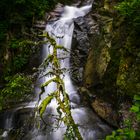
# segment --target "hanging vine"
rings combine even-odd
[[[51,66],[51,70],[45,74],[45,76],[50,75],[52,76],[52,78],[46,82],[41,85],[41,91],[39,95],[39,101],[41,100],[41,96],[45,91],[45,87],[46,87],[51,83],[53,82],[56,83],[56,90],[55,90],[51,93],[47,95],[47,97],[43,100],[39,106],[39,113],[42,120],[44,121],[43,116],[44,113],[46,109],[49,104],[54,99],[56,100],[58,105],[57,110],[58,113],[60,118],[59,119],[65,124],[67,128],[65,133],[64,135],[64,139],[67,140],[71,139],[72,140],[82,140],[82,137],[79,131],[77,123],[76,125],[75,123],[71,113],[70,103],[68,94],[66,93],[65,84],[63,80],[62,75],[64,72],[60,65],[60,61],[57,55],[57,51],[59,50],[66,51],[68,50],[64,47],[59,45],[58,46],[54,38],[50,37],[48,33],[44,33],[42,36],[47,38],[47,42],[49,43],[53,50],[52,52],[53,53],[48,55],[44,62],[45,67],[49,67],[50,64]]]

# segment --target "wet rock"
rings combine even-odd
[[[33,120],[34,122],[34,108],[30,108],[26,107],[28,108],[23,108],[22,110],[22,108],[16,111],[15,118],[16,121],[17,119],[16,126],[14,127],[19,128],[22,126],[26,127],[24,129],[26,130],[28,127],[29,131],[32,127],[34,123]],[[28,120],[27,118],[28,115]]]
[[[25,125],[29,125],[29,123],[24,123],[26,122],[23,122],[28,120],[24,118],[28,116],[26,115],[30,116],[28,115],[30,114],[34,115],[31,113],[33,113],[33,109],[31,108],[18,107],[16,108],[15,108],[3,111],[4,112],[0,113],[0,129],[10,130],[11,129],[16,129],[20,128],[20,127]]]
[[[107,122],[111,125],[116,127],[120,126],[119,125],[118,121],[119,123],[119,118],[118,113],[114,110],[116,109],[113,109],[112,105],[100,99],[97,98],[93,101],[92,106],[93,108],[98,115]]]
[[[100,83],[102,83],[102,78],[106,71],[108,64],[110,60],[110,57],[107,46],[102,48],[98,49],[95,50],[95,48],[91,48],[89,54],[88,59],[87,57],[87,62],[85,66],[84,80],[84,84],[85,86],[88,85],[88,87],[94,86]]]
[[[111,55],[110,57],[111,39],[112,38],[110,32],[112,32],[112,18],[111,18],[107,16],[102,16],[99,14],[94,12],[90,12],[87,16],[74,19],[75,29],[74,28],[73,40],[71,58],[71,73],[73,81],[79,85],[84,85],[85,87],[80,88],[80,93],[82,93],[83,100],[85,100],[92,103],[92,106],[95,110],[99,116],[105,120],[110,124],[113,126],[118,126],[118,118],[119,118],[116,112],[113,108],[112,105],[103,99],[101,100],[100,98],[96,99],[96,95],[90,93],[94,93],[89,90],[94,87],[98,87],[101,91],[103,88],[102,86],[104,75],[106,75],[106,72],[110,63]],[[104,36],[102,33],[102,27],[105,34]]]
[[[89,39],[90,39],[90,35],[93,34],[93,30],[94,22],[90,16],[88,15],[84,17],[80,17],[76,19],[74,19],[74,23],[75,27],[73,36],[72,45],[71,61],[72,77],[74,82],[80,84],[82,83],[84,67],[89,50],[90,46]]]
[[[0,114],[0,127],[3,131],[2,138],[3,136],[3,139],[11,140],[12,139],[16,140],[23,139],[24,136],[33,128],[34,122],[34,109],[29,107],[26,108],[22,107],[18,107],[10,110],[8,110]]]
[[[81,3],[79,4],[83,5],[87,5],[92,4],[94,0],[81,0]]]
[[[60,18],[62,11],[63,13],[64,7],[63,9],[63,4],[59,3],[55,6],[54,10],[49,13],[46,13],[46,18],[45,16],[46,22],[50,21],[54,21],[58,19],[59,18]]]
[[[41,29],[43,29],[44,31],[46,24],[44,21],[36,21],[36,24],[35,22],[34,27]]]
[[[95,1],[93,7],[95,7],[91,13],[91,15],[94,21],[94,26],[92,26],[91,34],[89,39],[90,47],[88,53],[88,57],[85,57],[87,60],[85,65],[83,85],[88,88],[89,92],[98,96],[98,99],[93,99],[92,104],[93,108],[98,114],[100,116],[104,119],[109,123],[113,125],[117,126],[117,120],[120,118],[116,115],[121,107],[119,103],[131,99],[127,97],[132,97],[136,94],[140,94],[140,83],[138,79],[140,79],[139,46],[135,44],[139,44],[138,38],[134,35],[132,30],[132,34],[126,30],[126,26],[124,22],[124,18],[119,18],[113,9],[112,9],[115,1],[110,1],[106,0],[101,2]],[[125,115],[125,111],[128,109],[124,109]]]

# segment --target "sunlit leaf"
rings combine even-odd
[[[51,101],[53,99],[53,95],[49,95],[49,96],[45,98],[39,107],[39,111],[41,118],[42,116],[45,111],[47,106]]]
[[[131,107],[131,111],[134,112],[139,112],[139,107],[134,105]]]
[[[134,100],[139,100],[140,102],[140,95],[135,95],[134,98]]]
[[[133,140],[134,139],[136,134],[134,130],[129,130],[129,135],[131,140],[132,139]]]

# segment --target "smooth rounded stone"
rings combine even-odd
[[[119,120],[119,116],[115,109],[112,107],[112,105],[100,99],[96,98],[95,98],[92,104],[92,106],[96,113],[103,119],[111,125],[117,127],[119,126],[119,122],[118,124]]]

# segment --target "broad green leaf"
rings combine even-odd
[[[140,111],[137,115],[137,119],[140,123]]]
[[[114,136],[108,136],[107,135],[106,140],[114,140],[115,139]]]
[[[140,95],[135,95],[134,98],[134,100],[140,100]]]
[[[64,51],[68,52],[68,51],[65,47],[58,45],[55,47],[58,49],[60,49]]]
[[[139,108],[140,107],[133,105],[130,110],[133,112],[139,112]]]
[[[48,64],[52,62],[53,58],[53,55],[48,55],[48,56],[45,60],[45,65],[48,66]]]
[[[49,96],[45,98],[39,107],[39,111],[41,118],[42,116],[45,111],[48,104],[50,103],[54,96],[53,95],[49,95]]]
[[[138,101],[135,101],[135,106],[136,106],[140,107],[140,101],[136,100]]]
[[[129,135],[131,140],[132,139],[133,140],[134,139],[136,134],[134,130],[129,130]]]
[[[55,78],[48,80],[48,81],[41,86],[41,87],[45,87],[49,85],[51,82],[55,82],[56,80],[56,78]]]

